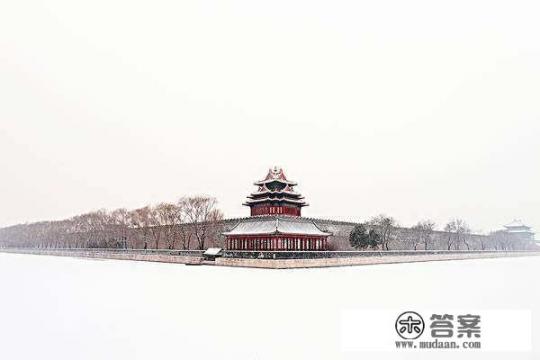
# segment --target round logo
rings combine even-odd
[[[404,339],[408,340],[412,340],[416,339],[421,336],[424,330],[425,324],[423,319],[418,313],[411,311],[407,311],[398,316],[395,325],[396,330],[399,336]]]

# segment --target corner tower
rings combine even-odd
[[[301,208],[308,205],[300,194],[294,191],[295,182],[289,181],[284,174],[282,169],[275,167],[270,169],[265,179],[254,183],[259,189],[250,195],[244,205],[249,206],[251,210],[251,217],[242,219],[227,232],[222,233],[225,237],[225,246],[227,250],[234,251],[326,251],[328,247],[328,238],[332,234],[321,229],[315,224],[313,220],[301,217]]]
[[[308,205],[304,200],[303,196],[295,191],[293,187],[298,184],[287,179],[282,169],[278,167],[270,168],[268,173],[264,179],[253,184],[259,187],[257,191],[250,194],[243,205],[250,207],[251,212],[251,216],[272,215],[280,215],[301,216],[301,208]]]

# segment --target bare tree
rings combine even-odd
[[[128,210],[124,208],[120,208],[115,210],[110,213],[111,220],[114,225],[113,231],[118,243],[120,243],[121,247],[126,248],[133,247],[132,243],[130,247],[130,243],[128,239],[131,225],[131,216]]]
[[[149,212],[150,224],[149,231],[154,241],[154,246],[155,250],[160,248],[160,243],[162,232],[162,227],[160,221],[160,217],[156,208],[155,207],[151,207]]]
[[[469,251],[470,247],[469,241],[470,237],[470,228],[464,220],[460,219],[453,219],[445,225],[444,231],[447,233],[447,250],[451,250],[453,245],[458,250],[460,245],[462,241]]]
[[[191,246],[191,242],[194,234],[194,232],[191,225],[185,223],[181,223],[177,228],[178,232],[177,232],[181,245],[182,249],[187,250],[189,250]]]
[[[396,232],[396,239],[399,239],[399,243],[401,244],[403,248],[412,250],[416,250],[420,244],[420,237],[417,232],[411,229],[399,228]]]
[[[143,237],[144,249],[148,249],[148,236],[150,232],[150,228],[152,224],[151,215],[151,210],[149,206],[147,206],[142,208],[136,209],[130,212],[130,217],[132,225],[135,229],[138,229],[141,233]]]
[[[428,250],[428,249],[433,242],[433,235],[435,227],[435,223],[431,220],[424,220],[417,223],[416,225],[412,227],[412,230],[415,234],[417,238],[417,242],[415,245],[414,250],[417,250],[416,245],[421,243],[424,247],[424,250]]]
[[[161,203],[156,206],[154,210],[156,221],[159,225],[162,228],[166,244],[168,249],[174,249],[175,245],[177,230],[178,226],[182,220],[182,211],[181,207],[175,204],[169,203]]]
[[[496,250],[509,250],[511,249],[511,245],[512,243],[511,238],[508,232],[503,230],[499,230],[490,233],[489,236],[494,244]]]
[[[489,236],[480,236],[479,235],[478,240],[480,246],[480,250],[486,250],[489,244],[492,243],[492,238]]]
[[[98,247],[106,247],[106,231],[108,220],[108,215],[105,210],[100,210],[76,216],[73,218],[74,224],[75,235],[80,246],[81,247],[95,248]]]
[[[389,242],[393,240],[395,236],[398,224],[394,218],[382,214],[373,218],[369,221],[369,225],[375,228],[375,230],[379,235],[379,239],[381,246],[382,250],[389,250]]]
[[[204,196],[196,196],[194,197],[187,197],[180,199],[179,203],[183,210],[183,214],[185,215],[185,221],[188,222],[197,242],[197,246],[199,250],[204,250],[209,237],[217,232],[217,222],[223,219],[223,215],[221,211],[216,208],[217,202],[215,198]]]

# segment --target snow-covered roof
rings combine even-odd
[[[261,186],[268,183],[276,181],[289,185],[294,186],[298,184],[296,183],[288,180],[285,175],[282,169],[278,167],[274,167],[274,168],[269,169],[268,173],[265,178],[266,179],[256,182],[255,181],[255,185],[259,185]]]
[[[505,228],[525,228],[529,229],[529,226],[523,224],[523,222],[519,220],[513,220],[512,222],[506,225],[505,224]]]
[[[286,194],[292,196],[298,197],[302,197],[303,196],[299,193],[293,190],[288,190],[291,189],[288,185],[289,189],[285,188],[284,190],[271,190],[265,187],[263,188],[259,188],[258,192],[254,192],[248,197],[252,197],[261,196],[265,194]]]
[[[313,221],[300,218],[295,218],[271,217],[271,218],[252,220],[241,221],[231,230],[222,234],[227,235],[260,235],[283,234],[318,236],[329,236],[332,234],[319,229]]]
[[[208,248],[203,254],[205,255],[216,256],[223,252],[223,249],[221,248]]]
[[[298,199],[282,197],[274,197],[276,198],[264,197],[266,198],[250,199],[246,200],[245,204],[247,205],[264,202],[287,202],[295,204],[301,206],[307,206],[308,204],[300,198]]]

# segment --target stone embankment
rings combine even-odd
[[[168,263],[191,264],[197,265],[203,263],[202,255],[203,251],[179,251],[157,250],[121,250],[99,249],[11,249],[3,248],[0,252],[20,253],[25,254],[42,255],[57,256],[78,257],[104,259],[129,260],[138,261],[164,262]]]
[[[389,255],[372,254],[364,256],[337,257],[306,259],[257,259],[235,258],[216,258],[216,265],[278,269],[295,268],[330,267],[343,266],[364,265],[385,264],[419,262],[433,261],[456,260],[491,258],[507,257],[536,256],[540,255],[540,252],[526,252],[522,251],[518,252],[470,252],[464,251],[460,253],[453,252],[446,254],[443,252],[438,252],[434,254],[425,253],[421,254],[413,254],[407,255],[402,252],[398,255]]]
[[[383,264],[436,261],[529,256],[539,256],[540,252],[534,251],[403,251],[335,252],[316,252],[312,254],[306,253],[266,252],[225,252],[225,256],[217,258],[213,261],[204,260],[202,251],[163,250],[117,249],[25,249],[3,248],[0,252],[56,256],[81,257],[105,259],[144,261],[174,263],[190,265],[211,265],[277,269],[325,267]],[[285,258],[289,256],[298,258]]]

